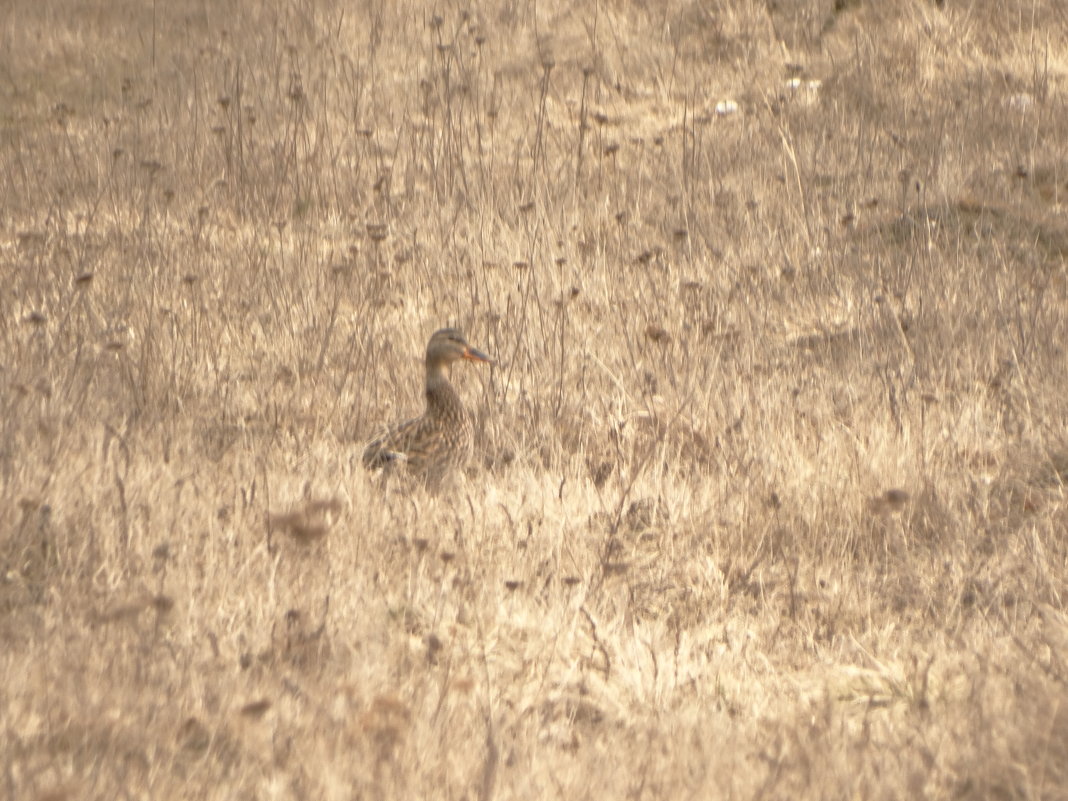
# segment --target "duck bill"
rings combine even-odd
[[[490,364],[494,363],[492,359],[484,353],[472,347],[468,346],[463,353],[463,358],[471,361],[482,362]]]

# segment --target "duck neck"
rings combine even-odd
[[[428,413],[435,413],[453,409],[462,406],[458,395],[448,380],[448,369],[440,363],[434,363],[428,362],[426,377],[426,397]]]

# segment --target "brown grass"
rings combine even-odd
[[[0,11],[0,726],[0,796],[12,798],[839,798],[1052,799],[1068,797],[1068,376],[1068,225],[1068,16],[1060,3],[799,2],[529,3],[91,3],[15,0]],[[382,486],[360,469],[361,444],[381,423],[419,410],[420,356],[429,333],[452,323],[500,364],[454,375],[478,423],[478,466],[445,495]]]

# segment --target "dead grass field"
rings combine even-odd
[[[1068,216],[1068,13],[1061,2],[626,2],[205,2],[8,1],[0,13],[0,797],[13,799],[675,799],[1068,799]],[[501,361],[494,369],[458,368],[453,377],[477,421],[478,464],[444,494],[380,483],[360,469],[361,444],[383,423],[420,410],[421,354],[430,332],[451,323]]]

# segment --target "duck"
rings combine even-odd
[[[492,365],[494,361],[488,355],[469,344],[460,329],[448,327],[434,332],[427,345],[425,360],[425,409],[422,414],[385,428],[366,445],[362,457],[363,466],[369,470],[385,469],[392,470],[403,464],[408,474],[436,487],[449,475],[463,466],[471,458],[473,441],[471,421],[459,395],[448,379],[453,363],[463,360]]]

